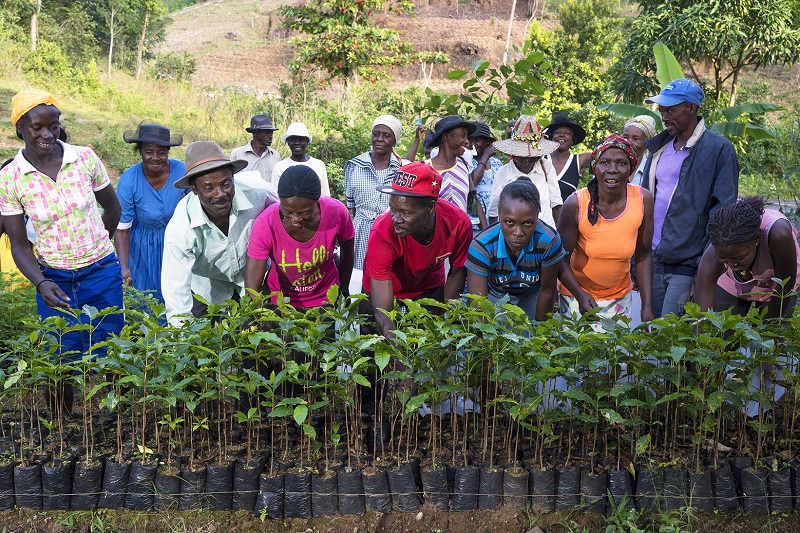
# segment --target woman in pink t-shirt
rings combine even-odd
[[[710,244],[700,260],[695,291],[695,300],[702,310],[712,309],[719,311],[730,309],[735,313],[745,315],[752,306],[767,309],[766,318],[792,317],[798,297],[794,294],[800,281],[800,245],[798,241],[798,232],[784,215],[778,211],[764,208],[764,200],[759,197],[750,197],[722,207],[710,218],[707,228]],[[782,286],[776,280],[786,281]]]
[[[269,206],[255,221],[252,228],[245,271],[245,288],[261,292],[265,276],[269,292],[281,292],[295,308],[315,307],[329,303],[327,292],[332,285],[338,285],[342,294],[347,295],[354,262],[354,226],[348,209],[338,200],[322,196],[319,178],[309,166],[298,165],[289,168],[283,173],[278,185],[279,203]],[[340,248],[340,261],[337,268],[333,253],[337,243]],[[272,261],[267,273],[268,260]]]

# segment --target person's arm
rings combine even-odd
[[[634,256],[638,286],[641,299],[641,319],[643,323],[654,319],[651,300],[652,294],[653,265],[652,250],[652,240],[654,228],[653,203],[653,196],[649,191],[642,189],[644,212],[643,221],[638,230],[636,248]]]
[[[766,318],[777,318],[783,316],[789,301],[783,296],[793,292],[796,284],[797,258],[794,235],[789,222],[785,220],[778,220],[773,224],[769,234],[769,246],[772,253],[775,267],[774,276],[781,280],[789,280],[782,286],[776,287],[774,295],[770,298],[767,308]]]
[[[378,280],[372,279],[370,282],[370,298],[373,308],[377,327],[380,334],[389,339],[394,338],[394,334],[395,324],[384,311],[389,311],[393,310],[394,302],[393,286],[391,280]]]
[[[113,187],[110,183],[109,185],[95,192],[95,196],[98,202],[104,211],[102,217],[104,225],[109,234],[109,238],[113,238],[115,232],[117,228],[121,215],[121,205]]]
[[[164,249],[161,274],[162,290],[167,314],[167,318],[172,325],[179,326],[184,322],[185,317],[176,315],[190,315],[193,306],[192,293],[192,269],[196,260],[194,249],[194,233],[189,227],[179,227],[174,216],[166,228],[164,240]],[[183,199],[176,209],[185,209]]]
[[[590,166],[591,156],[591,152],[586,152],[578,154],[579,171],[581,174],[585,170]]]
[[[124,284],[130,286],[133,282],[130,271],[129,264],[130,238],[130,229],[117,229],[113,238],[117,256],[121,266],[122,277]]]
[[[486,297],[488,294],[488,277],[484,275],[475,272],[467,268],[467,293]]]
[[[473,171],[473,185],[476,186],[481,183],[490,162],[490,158],[497,152],[493,145],[489,145],[484,151],[479,160],[477,160],[477,165]]]
[[[557,174],[550,159],[540,159],[539,164],[545,175],[545,182],[547,187],[547,191],[540,191],[548,194],[549,198],[544,198],[544,193],[540,200],[543,206],[547,201],[551,209],[554,222],[557,226],[563,202],[563,199],[560,188]]]
[[[244,278],[245,288],[247,293],[253,292],[260,293],[263,287],[267,270],[267,259],[256,259],[248,255],[246,259]]]
[[[444,287],[444,297],[445,301],[458,299],[461,295],[467,278],[467,269],[463,266],[459,267],[451,266]]]
[[[726,271],[725,266],[717,260],[713,243],[705,251],[701,258],[698,269],[694,294],[694,298],[701,311],[707,311],[714,310],[714,303],[717,286],[717,281],[721,275]]]
[[[717,159],[717,164],[715,169],[716,177],[713,182],[712,196],[711,201],[711,208],[708,215],[710,219],[718,209],[727,204],[737,202],[738,196],[739,162],[737,154],[731,143],[727,139]]]
[[[340,293],[347,298],[349,295],[349,289],[354,263],[354,244],[355,238],[342,241],[339,241],[340,255],[339,271],[340,285]]]
[[[573,193],[563,205],[558,219],[557,230],[561,238],[563,247],[567,254],[562,260],[559,265],[558,278],[567,289],[578,301],[580,311],[584,313],[597,306],[596,300],[582,289],[574,276],[570,263],[571,255],[577,242],[578,230],[578,205],[577,196]]]
[[[51,307],[69,309],[70,298],[62,291],[56,283],[45,278],[34,255],[26,233],[24,218],[22,214],[3,216],[5,230],[8,234],[11,246],[12,256],[17,267],[20,271],[35,287],[42,297],[45,304]]]
[[[535,319],[540,322],[547,319],[547,314],[553,311],[553,304],[560,265],[562,261],[556,264],[542,268],[540,276],[540,280],[539,297],[537,302]]]
[[[559,205],[552,208],[552,213],[554,221],[558,222],[562,208],[562,205]]]
[[[423,124],[419,124],[416,129],[414,138],[404,158],[410,162],[414,162],[418,153],[418,149],[421,142],[424,138],[426,133],[427,127]],[[400,140],[397,138],[396,142]]]

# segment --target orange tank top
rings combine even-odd
[[[628,184],[626,206],[622,213],[614,219],[606,219],[601,214],[593,227],[588,220],[587,214],[590,194],[587,188],[576,191],[578,202],[578,235],[575,247],[571,255],[570,263],[576,279],[581,287],[596,300],[608,300],[624,297],[633,287],[630,273],[631,259],[635,252],[638,233],[644,217],[643,195],[639,186]],[[570,295],[566,288],[559,284],[559,291],[563,294]]]

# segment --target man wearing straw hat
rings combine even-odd
[[[189,189],[193,192],[182,199],[166,228],[162,272],[162,290],[170,323],[179,326],[187,315],[202,316],[206,311],[206,305],[193,296],[198,295],[211,304],[223,304],[230,299],[238,299],[244,292],[244,272],[251,229],[255,218],[269,205],[278,199],[273,186],[263,180],[258,172],[252,171],[241,172],[248,162],[240,160],[231,161],[213,141],[197,141],[188,146],[185,159],[186,174],[173,184],[176,188]]]
[[[512,160],[497,171],[492,188],[488,214],[490,222],[497,221],[500,194],[505,186],[523,176],[528,177],[538,189],[541,201],[541,211],[538,219],[555,229],[560,210],[563,203],[556,174],[551,162],[543,157],[555,151],[558,147],[558,143],[543,138],[541,127],[534,116],[523,115],[515,122],[511,138],[495,142],[494,147],[499,151],[513,156]]]
[[[250,127],[246,128],[247,132],[252,134],[252,140],[245,145],[234,149],[231,153],[230,159],[234,161],[239,160],[247,161],[247,165],[244,170],[260,172],[262,177],[266,182],[271,183],[274,166],[281,160],[277,151],[271,148],[273,140],[273,134],[277,129],[273,124],[269,116],[265,114],[258,114],[251,117]]]

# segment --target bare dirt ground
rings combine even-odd
[[[281,4],[297,3],[297,0],[211,0],[191,6],[173,14],[173,23],[167,29],[167,38],[158,51],[188,52],[197,58],[197,71],[193,78],[194,83],[204,86],[234,86],[264,94],[275,95],[280,82],[289,80],[286,64],[293,54],[288,41],[294,35],[281,26],[281,20],[276,11]],[[459,85],[444,78],[448,70],[468,68],[477,60],[485,58],[497,65],[502,59],[512,0],[416,0],[416,17],[376,16],[375,21],[398,30],[402,38],[413,43],[416,49],[446,52],[450,58],[450,64],[436,66],[429,85],[434,89],[453,89]],[[773,89],[762,100],[781,104],[792,97],[800,82],[800,64],[793,67],[767,67],[748,75],[748,79],[767,82]],[[510,44],[521,46],[532,14],[549,30],[556,25],[554,9],[544,0],[517,0]],[[424,83],[419,64],[395,70],[392,86],[400,87]],[[635,9],[625,3],[626,15],[635,15]]]
[[[192,82],[202,85],[243,87],[264,94],[275,94],[278,83],[289,79],[286,63],[293,55],[288,40],[294,35],[280,26],[281,21],[275,10],[287,1],[280,0],[212,0],[205,3],[197,4],[173,14],[173,24],[168,27],[166,40],[157,51],[188,52],[197,58],[197,70]],[[435,0],[417,3],[416,17],[376,16],[375,21],[399,31],[403,39],[412,42],[417,50],[446,52],[450,58],[450,64],[435,67],[431,88],[440,88],[454,85],[443,78],[448,70],[470,67],[476,60],[486,58],[496,64],[501,61],[511,7],[511,0],[477,0],[464,5],[455,0]],[[515,19],[512,29],[511,44],[521,45],[530,15],[529,2],[522,0],[517,3]],[[419,64],[395,71],[396,85],[423,84]],[[545,27],[552,27],[556,22],[544,20]]]

